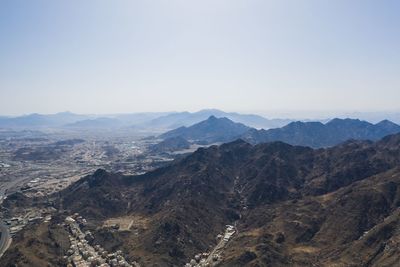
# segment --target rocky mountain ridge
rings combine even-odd
[[[393,135],[376,142],[366,141],[350,141],[331,148],[314,150],[306,147],[294,146],[280,142],[267,143],[254,146],[241,140],[219,146],[199,149],[194,153],[167,166],[139,176],[126,176],[99,171],[80,180],[54,197],[56,207],[68,214],[79,213],[95,226],[93,231],[95,240],[111,250],[120,250],[143,266],[181,266],[199,253],[210,251],[217,243],[216,236],[224,231],[226,224],[235,225],[235,232],[232,238],[220,252],[219,266],[390,266],[399,260],[400,228],[399,208],[400,204],[400,135]],[[111,219],[118,220],[127,219],[132,220],[133,228],[127,231],[105,231],[103,224]],[[17,243],[12,251],[26,253]]]

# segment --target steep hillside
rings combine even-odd
[[[78,212],[96,226],[94,231],[95,241],[111,249],[119,249],[144,266],[182,266],[198,253],[209,252],[219,242],[215,237],[224,231],[227,224],[234,225],[235,232],[231,240],[219,251],[218,266],[391,266],[400,260],[400,211],[400,135],[392,135],[377,142],[363,141],[352,141],[327,149],[314,150],[310,148],[290,145],[280,142],[270,143],[253,146],[241,140],[200,150],[167,166],[140,176],[126,176],[111,174],[101,170],[80,180],[55,197],[55,205],[66,214]],[[133,225],[130,230],[118,231],[107,231],[102,225],[110,219],[131,220]],[[8,264],[2,259],[1,264]]]

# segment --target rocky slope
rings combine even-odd
[[[174,137],[168,138],[160,142],[149,147],[149,151],[152,153],[164,153],[182,150],[187,149],[189,149],[191,144],[185,139],[183,137],[177,136],[178,137]]]
[[[392,135],[377,142],[363,141],[350,141],[332,148],[315,150],[306,147],[294,146],[279,142],[270,143],[253,146],[241,140],[219,146],[202,149],[167,166],[140,176],[125,176],[99,171],[78,181],[54,198],[54,205],[66,214],[78,212],[93,225],[95,240],[109,250],[120,249],[132,259],[144,266],[182,266],[198,253],[209,251],[217,244],[216,236],[224,231],[226,223],[235,225],[235,234],[222,251],[219,266],[391,266],[400,260],[399,246],[400,242],[400,135]],[[107,231],[103,224],[111,219],[128,219],[132,221],[132,228],[122,231]],[[12,248],[15,255],[32,255],[30,249],[17,242]],[[0,265],[8,266],[13,258],[6,254]]]

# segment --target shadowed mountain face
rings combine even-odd
[[[157,144],[153,145],[149,147],[149,151],[152,153],[161,153],[177,151],[187,149],[191,148],[190,147],[190,143],[185,139],[179,136],[175,137],[168,138],[164,140]]]
[[[176,161],[168,166],[140,176],[126,176],[111,174],[101,170],[80,180],[62,192],[56,203],[69,214],[78,212],[97,225],[110,218],[130,218],[141,222],[135,231],[107,233],[101,230],[95,231],[95,239],[115,249],[121,249],[144,266],[181,266],[197,253],[207,251],[217,243],[215,236],[224,231],[226,224],[236,224],[237,233],[222,252],[222,266],[391,266],[400,260],[400,135],[392,135],[374,143],[369,141],[350,141],[332,148],[315,150],[305,147],[293,146],[280,142],[270,143],[253,146],[241,140],[231,143],[199,150],[185,158]]]
[[[318,122],[293,122],[281,128],[266,130],[257,130],[253,129],[244,134],[241,138],[251,143],[260,143],[276,141],[280,141],[295,145],[299,145],[308,146],[316,148],[333,146],[351,139],[360,140],[370,140],[374,141],[382,138],[387,135],[398,133],[400,132],[400,126],[391,122],[386,120],[376,124],[372,124],[367,122],[354,119],[334,119],[325,124]]]
[[[210,143],[231,141],[249,130],[250,128],[242,124],[234,122],[226,118],[218,118],[211,116],[206,120],[201,122],[193,125],[189,127],[181,127],[163,134],[159,137],[163,138],[180,137],[189,140],[199,141],[201,143]]]

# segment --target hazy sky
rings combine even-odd
[[[253,0],[145,0],[141,1],[99,0],[34,0],[0,0],[0,114],[51,113],[67,110],[80,113],[112,113],[146,111],[195,110],[203,108],[217,108],[229,111],[308,110],[400,110],[400,1],[304,0],[283,1]]]

